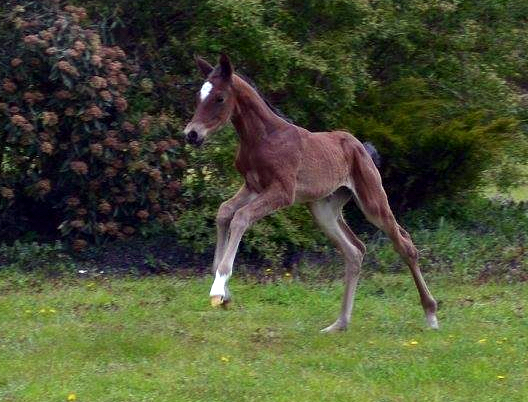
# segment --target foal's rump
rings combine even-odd
[[[379,157],[374,147],[370,145],[366,146],[350,134],[347,139],[342,143],[345,154],[347,155],[350,168],[351,189],[354,194],[355,201],[370,222],[379,227],[383,226],[387,222],[392,222],[394,218],[388,202],[387,196],[382,184],[382,180],[375,162]]]

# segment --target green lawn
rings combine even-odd
[[[78,401],[208,401],[528,401],[528,326],[527,309],[528,290],[526,285],[489,284],[481,285],[460,284],[445,278],[430,279],[430,286],[440,303],[440,331],[427,330],[412,282],[408,275],[377,274],[360,282],[353,323],[347,333],[322,335],[317,331],[334,320],[339,309],[342,287],[340,283],[309,284],[285,280],[268,285],[234,279],[232,287],[236,301],[229,311],[210,309],[207,297],[211,279],[163,277],[136,279],[65,280],[61,282],[0,280],[0,401],[66,401],[69,397]]]

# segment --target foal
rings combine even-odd
[[[215,279],[210,292],[211,304],[216,307],[230,300],[227,282],[231,275],[236,252],[244,232],[255,222],[279,209],[298,203],[307,203],[315,220],[345,258],[345,290],[340,317],[322,332],[345,330],[350,320],[355,292],[366,247],[356,236],[343,219],[342,208],[352,197],[369,221],[385,232],[393,243],[395,248],[409,267],[418,290],[428,325],[432,328],[439,328],[436,316],[437,305],[422,276],[417,261],[417,251],[408,233],[398,225],[389,206],[378,170],[363,145],[351,134],[341,131],[314,133],[289,123],[276,115],[248,83],[235,74],[227,56],[221,55],[216,69],[203,59],[196,58],[197,65],[206,80],[199,93],[196,112],[184,131],[188,142],[196,146],[201,145],[205,138],[231,120],[240,138],[240,142],[235,164],[237,169],[245,179],[245,183],[233,197],[221,205],[217,214],[217,241],[213,265]]]

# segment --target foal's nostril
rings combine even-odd
[[[197,139],[198,139],[198,135],[196,131],[192,130],[187,135],[187,141],[190,143],[196,143]]]

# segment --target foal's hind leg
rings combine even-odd
[[[342,253],[344,257],[346,270],[345,275],[345,290],[343,298],[341,313],[337,320],[331,325],[323,329],[322,332],[334,332],[346,329],[350,320],[354,299],[356,289],[359,277],[361,265],[365,251],[365,247],[362,242],[358,239],[347,225],[344,220],[341,213],[342,206],[347,202],[350,197],[348,190],[342,189],[327,197],[310,204],[311,211],[317,223]]]
[[[393,243],[395,249],[400,255],[409,267],[411,271],[413,278],[419,293],[420,299],[426,316],[427,324],[434,329],[439,329],[438,321],[436,316],[437,304],[428,288],[426,283],[421,273],[418,263],[418,255],[417,250],[412,241],[409,234],[405,230],[399,226],[394,218],[384,218],[379,216],[373,217],[367,215],[368,219],[386,233]]]
[[[409,267],[418,290],[428,325],[432,328],[438,329],[438,323],[436,315],[437,307],[437,303],[430,292],[422,275],[418,263],[418,253],[408,233],[398,225],[389,206],[386,194],[381,183],[381,179],[377,170],[371,160],[356,165],[354,171],[352,178],[355,184],[354,189],[354,193],[359,206],[369,221],[386,233],[393,243],[395,249],[400,255]]]

